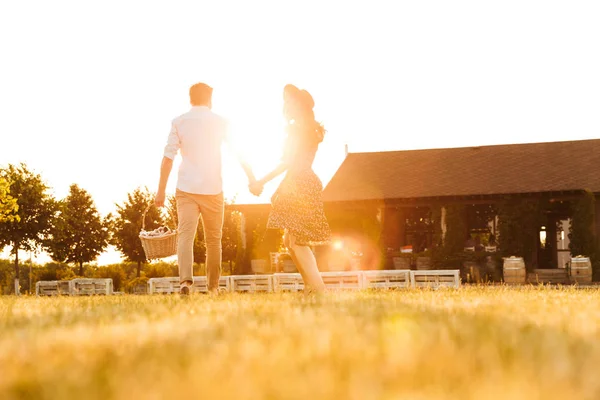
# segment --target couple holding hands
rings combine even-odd
[[[189,88],[191,110],[173,120],[161,167],[160,178],[155,204],[159,207],[164,206],[166,187],[175,156],[180,152],[182,159],[178,174],[176,197],[178,218],[178,259],[181,293],[185,295],[190,293],[193,283],[193,245],[200,215],[202,218],[207,250],[206,259],[207,280],[209,293],[217,294],[221,269],[222,251],[221,244],[224,209],[224,200],[222,190],[222,173],[221,146],[227,139],[227,123],[222,117],[212,112],[212,88],[204,83],[198,83]],[[285,230],[284,243],[304,280],[306,291],[321,292],[326,289],[318,269],[316,260],[310,246],[328,243],[330,234],[329,226],[324,214],[322,199],[323,184],[311,168],[319,145],[323,141],[325,129],[314,117],[314,101],[309,92],[288,83],[284,88],[283,98],[284,102],[283,113],[286,123],[286,137],[281,164],[260,180],[256,180],[250,167],[242,161],[242,166],[250,182],[250,191],[257,196],[261,194],[265,184],[286,171],[285,177],[272,197],[272,207],[267,224],[268,228]]]

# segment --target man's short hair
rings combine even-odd
[[[193,106],[197,106],[206,105],[210,103],[212,96],[213,88],[208,85],[204,83],[197,83],[190,87],[189,93],[190,97],[190,102]]]

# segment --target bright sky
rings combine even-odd
[[[366,1],[287,0],[271,1],[78,1],[21,1],[0,2],[0,166],[23,161],[43,176],[59,198],[65,196],[71,183],[77,183],[92,194],[101,212],[108,213],[138,185],[156,189],[160,161],[172,118],[188,110],[188,87],[202,80],[214,87],[214,110],[231,120],[235,136],[260,177],[277,163],[282,135],[282,88],[287,82],[308,89],[315,97],[317,118],[329,129],[314,167],[326,184],[344,158],[344,143],[352,152],[600,138],[600,2],[596,1]],[[258,201],[247,193],[242,170],[229,158],[225,168],[225,195],[242,203],[268,200],[276,186],[273,182]],[[173,193],[176,178],[173,174],[169,187]]]

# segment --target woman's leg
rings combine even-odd
[[[305,289],[314,292],[325,292],[325,286],[322,278],[319,272],[315,257],[309,246],[300,246],[295,244],[295,236],[288,234],[289,248],[291,253],[293,253],[292,258],[296,264],[303,278],[305,285]]]
[[[286,228],[283,239],[284,241],[284,246],[289,250],[289,254],[297,268],[302,277],[304,282],[306,283],[307,282],[307,278],[303,268],[295,254],[293,247],[292,247],[290,235]]]

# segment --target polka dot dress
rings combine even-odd
[[[290,167],[286,176],[271,199],[272,203],[272,208],[268,221],[267,227],[271,229],[286,229],[294,236],[297,245],[306,246],[324,245],[330,242],[330,228],[324,213],[322,197],[323,186],[321,181],[312,169],[311,165],[317,149],[299,151],[297,147],[295,153],[291,158]]]

